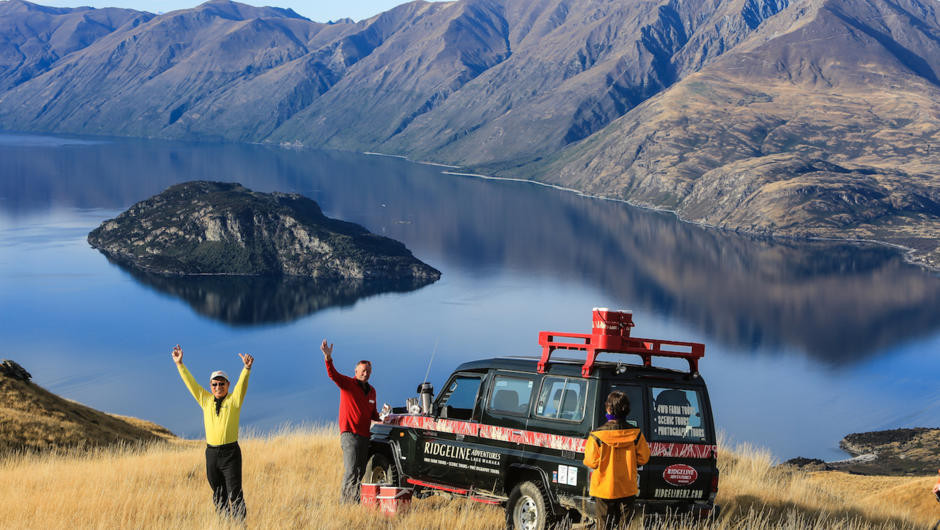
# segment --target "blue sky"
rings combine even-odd
[[[356,20],[367,18],[401,4],[408,0],[356,0],[348,2],[338,2],[334,0],[273,0],[269,1],[259,0],[237,0],[243,3],[259,6],[267,5],[275,7],[290,8],[301,15],[319,22],[323,22],[347,17]],[[194,7],[200,4],[203,0],[30,0],[36,3],[49,6],[64,7],[90,6],[95,8],[108,7],[118,7],[158,13]]]

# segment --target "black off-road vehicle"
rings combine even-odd
[[[706,386],[696,367],[705,350],[702,344],[630,337],[632,313],[595,309],[592,334],[541,332],[539,340],[543,349],[541,358],[502,358],[472,361],[459,366],[433,401],[425,394],[424,407],[411,403],[410,410],[401,407],[372,427],[369,461],[364,482],[375,482],[415,488],[415,496],[437,493],[465,496],[480,502],[505,505],[509,527],[540,530],[565,517],[574,522],[594,517],[594,504],[589,496],[589,469],[581,463],[586,439],[592,430],[606,421],[603,402],[611,390],[625,391],[633,406],[628,420],[640,427],[651,447],[651,460],[640,468],[637,503],[646,513],[691,511],[704,516],[713,511],[718,482],[716,435]],[[690,371],[652,367],[653,356],[687,359]],[[599,353],[640,355],[643,364],[627,364],[619,360],[594,362]],[[583,361],[550,359],[556,349],[583,350],[587,354]],[[427,392],[429,384],[418,388]]]

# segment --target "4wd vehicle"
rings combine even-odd
[[[459,366],[432,402],[426,382],[418,389],[425,392],[423,408],[412,402],[409,410],[401,408],[373,426],[365,481],[415,488],[416,496],[437,492],[468,496],[475,501],[505,505],[509,527],[540,530],[569,515],[573,522],[594,516],[594,505],[588,493],[590,470],[582,464],[585,441],[591,431],[606,421],[603,402],[611,390],[625,391],[633,406],[628,420],[641,428],[651,447],[651,460],[640,469],[637,505],[647,512],[692,511],[705,516],[713,509],[718,482],[716,435],[705,383],[697,371],[697,362],[704,354],[703,344],[631,337],[632,313],[595,309],[592,334],[540,332],[541,358],[502,358],[472,361]],[[687,359],[689,372],[651,366],[653,356]],[[642,365],[618,361],[595,361],[599,353],[640,355]],[[556,349],[581,350],[587,353],[584,361],[550,359]]]

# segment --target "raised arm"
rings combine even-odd
[[[324,357],[327,373],[331,380],[341,389],[349,390],[354,387],[356,381],[352,378],[341,374],[335,369],[332,358],[333,345],[326,343],[328,342],[324,339],[320,347]]]
[[[172,352],[172,357],[180,375],[185,385],[197,402],[201,405],[212,398],[211,394],[197,383],[195,379],[182,362],[183,356],[183,352],[180,346],[176,345]]]
[[[250,372],[254,359],[250,354],[244,354],[238,353],[244,365],[237,382],[234,387],[231,394],[231,399],[240,406],[243,402],[247,388]]]

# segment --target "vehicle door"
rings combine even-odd
[[[490,376],[482,420],[481,442],[486,444],[479,447],[480,456],[485,457],[478,464],[475,483],[479,487],[491,492],[503,491],[503,480],[510,465],[522,463],[526,449],[525,436],[526,424],[537,378],[535,374],[520,372],[494,371]]]
[[[705,499],[710,495],[712,480],[717,470],[715,438],[707,394],[704,388],[682,388],[664,383],[660,385],[650,384],[647,396],[651,403],[650,411],[649,439],[652,457],[648,465],[646,486],[640,496],[658,500],[674,500],[691,501]]]
[[[603,404],[611,391],[622,391],[627,397],[631,405],[630,412],[626,418],[627,422],[639,428],[649,443],[648,416],[648,408],[644,388],[638,384],[622,383],[615,382],[608,385],[606,391],[599,396],[598,416],[594,428],[604,424],[606,420],[606,411]],[[638,466],[637,481],[641,498],[644,486],[648,483],[649,465]]]
[[[536,400],[527,425],[533,439],[526,449],[525,456],[528,464],[542,469],[555,495],[587,495],[589,485],[587,468],[583,464],[583,455],[581,449],[594,421],[594,400],[588,397],[594,395],[595,380],[578,377],[555,375],[546,375],[541,380]]]
[[[471,467],[470,445],[478,434],[484,373],[456,373],[449,379],[435,401],[434,408],[436,415],[418,434],[418,446],[416,452],[418,463],[418,478],[436,483],[463,488],[470,486],[474,480],[474,471]]]

